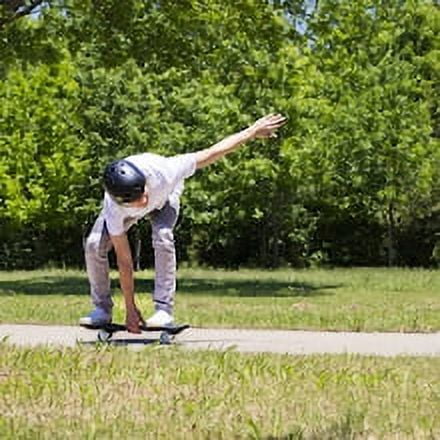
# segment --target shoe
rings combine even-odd
[[[111,313],[97,306],[88,316],[82,317],[80,318],[79,323],[81,325],[95,326],[99,326],[111,323],[112,318]]]
[[[146,321],[146,326],[149,327],[162,327],[170,325],[173,323],[173,316],[163,310],[158,310],[148,319]]]

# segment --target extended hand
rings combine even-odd
[[[259,119],[251,126],[249,128],[254,138],[277,138],[276,130],[283,126],[287,122],[287,118],[286,118],[280,114],[269,114]]]
[[[140,325],[145,325],[145,322],[140,312],[136,306],[134,306],[134,308],[127,309],[126,314],[126,323],[127,331],[131,333],[137,333],[137,334],[141,333]]]
[[[252,125],[246,129],[225,138],[221,141],[204,150],[201,150],[195,153],[197,170],[215,162],[235,150],[241,145],[255,138],[261,138],[276,137],[276,130],[283,126],[287,120],[285,117],[279,114],[270,114],[258,120]]]

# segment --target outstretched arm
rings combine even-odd
[[[206,149],[196,152],[196,164],[197,170],[215,162],[236,149],[241,145],[256,138],[263,138],[276,137],[276,130],[283,126],[286,122],[286,118],[279,114],[270,114],[258,120],[253,124],[244,130],[225,138],[221,141]]]

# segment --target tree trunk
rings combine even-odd
[[[389,267],[395,266],[396,262],[395,236],[395,227],[394,206],[392,202],[388,205],[388,223],[387,242],[388,264]]]

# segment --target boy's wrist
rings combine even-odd
[[[125,302],[126,313],[127,312],[135,311],[136,307],[134,299],[134,295],[133,294],[133,298],[127,299]]]
[[[245,129],[241,132],[243,141],[244,142],[250,141],[254,139],[255,137],[255,131],[253,127],[251,126]]]

